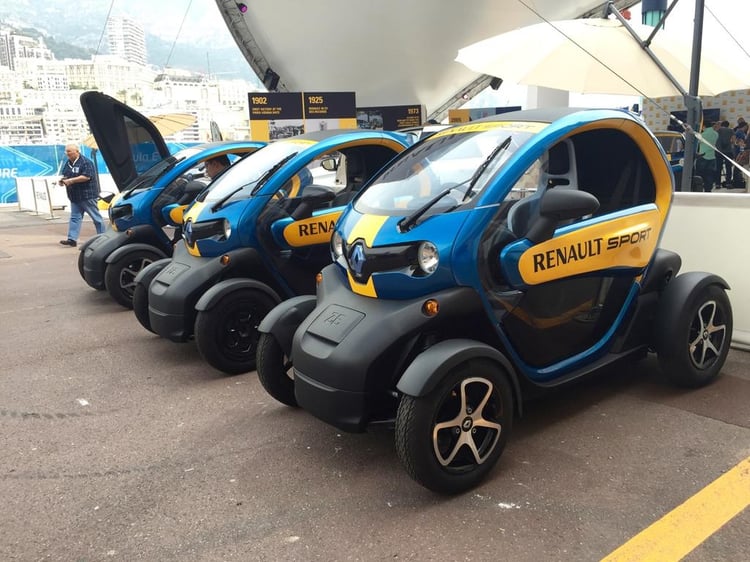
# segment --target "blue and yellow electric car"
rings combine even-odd
[[[171,260],[161,260],[144,269],[138,276],[134,295],[134,312],[143,326],[161,336],[177,342],[184,342],[193,337],[202,356],[215,368],[230,374],[252,371],[255,367],[258,323],[268,311],[285,298],[315,292],[315,275],[330,260],[329,243],[334,224],[348,202],[365,182],[408,145],[408,136],[382,131],[322,131],[276,141],[235,164],[202,194],[183,217],[183,244],[177,245]]]
[[[232,160],[255,151],[267,143],[250,141],[212,142],[181,150],[171,154],[160,132],[149,119],[130,107],[105,94],[93,91],[82,93],[80,101],[98,148],[120,193],[114,196],[109,205],[110,229],[90,239],[81,246],[78,262],[79,272],[88,285],[99,290],[106,289],[115,301],[126,307],[131,308],[135,277],[142,268],[154,261],[171,256],[174,239],[172,227],[180,228],[165,211],[172,204],[188,205],[207,184],[203,169],[205,161],[223,155]]]
[[[637,359],[654,350],[667,376],[680,385],[699,386],[718,375],[727,355],[733,329],[727,282],[712,273],[681,273],[681,257],[659,246],[673,195],[673,177],[663,149],[639,119],[624,111],[555,109],[508,113],[440,131],[404,152],[363,190],[339,219],[330,244],[334,262],[321,270],[316,295],[289,299],[272,310],[261,323],[257,362],[259,379],[270,395],[286,405],[297,406],[344,431],[359,432],[376,423],[394,424],[396,450],[407,472],[422,485],[439,492],[456,493],[477,485],[499,459],[525,397],[533,391],[561,385],[620,359]]]

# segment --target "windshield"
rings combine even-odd
[[[455,127],[436,133],[405,154],[376,179],[355,203],[355,209],[361,213],[397,216],[408,216],[417,211],[425,215],[451,211],[469,204],[486,186],[488,182],[515,151],[544,125],[533,123],[517,123],[492,121]]]
[[[159,178],[170,170],[178,163],[200,152],[198,148],[186,148],[162,160],[144,172],[128,185],[125,190],[148,189],[154,186]]]
[[[221,201],[225,203],[250,197],[253,193],[259,180],[272,168],[296,153],[309,147],[312,141],[293,140],[288,141],[277,141],[240,160],[233,165],[213,182],[210,189],[206,195],[205,201],[210,203]]]

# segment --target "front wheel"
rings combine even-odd
[[[237,290],[226,295],[211,309],[198,312],[195,324],[195,340],[199,351],[204,359],[213,367],[227,374],[237,374],[253,371],[256,365],[256,356],[259,334],[257,330],[259,323],[277,303],[271,297],[259,290]]]
[[[148,265],[162,257],[156,252],[142,249],[129,252],[108,265],[105,271],[105,287],[113,299],[124,307],[132,309],[133,305],[133,297],[135,286],[135,277],[140,271]]]
[[[257,373],[260,381],[265,390],[276,400],[286,405],[293,407],[298,407],[294,391],[294,384],[292,362],[285,354],[275,336],[268,333],[260,333],[257,350]]]
[[[77,263],[77,267],[80,275],[83,280],[86,281],[84,270],[84,268],[85,250],[81,249],[78,256]]]
[[[507,376],[498,365],[490,361],[477,359],[460,364],[450,371],[432,392],[423,397],[401,396],[396,418],[396,449],[403,466],[412,478],[427,488],[440,493],[460,493],[478,484],[497,462],[506,444],[512,428],[513,408],[513,395]]]
[[[726,360],[731,342],[733,323],[733,316],[730,302],[725,290],[720,286],[713,284],[700,289],[685,302],[675,303],[671,310],[659,311],[666,317],[660,319],[662,327],[656,350],[660,365],[667,378],[679,386],[696,387],[706,385],[717,377]]]

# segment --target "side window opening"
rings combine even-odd
[[[620,131],[607,129],[589,131],[576,136],[572,139],[576,147],[576,159],[578,170],[579,189],[595,195],[600,203],[600,207],[594,216],[599,216],[620,210],[655,201],[656,193],[654,178],[642,153],[631,137]]]

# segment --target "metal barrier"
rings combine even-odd
[[[48,219],[56,219],[55,211],[62,211],[69,207],[69,202],[65,188],[57,183],[59,176],[40,176],[42,177],[16,178],[16,188],[18,200],[19,210],[33,212],[39,215],[43,215]]]

